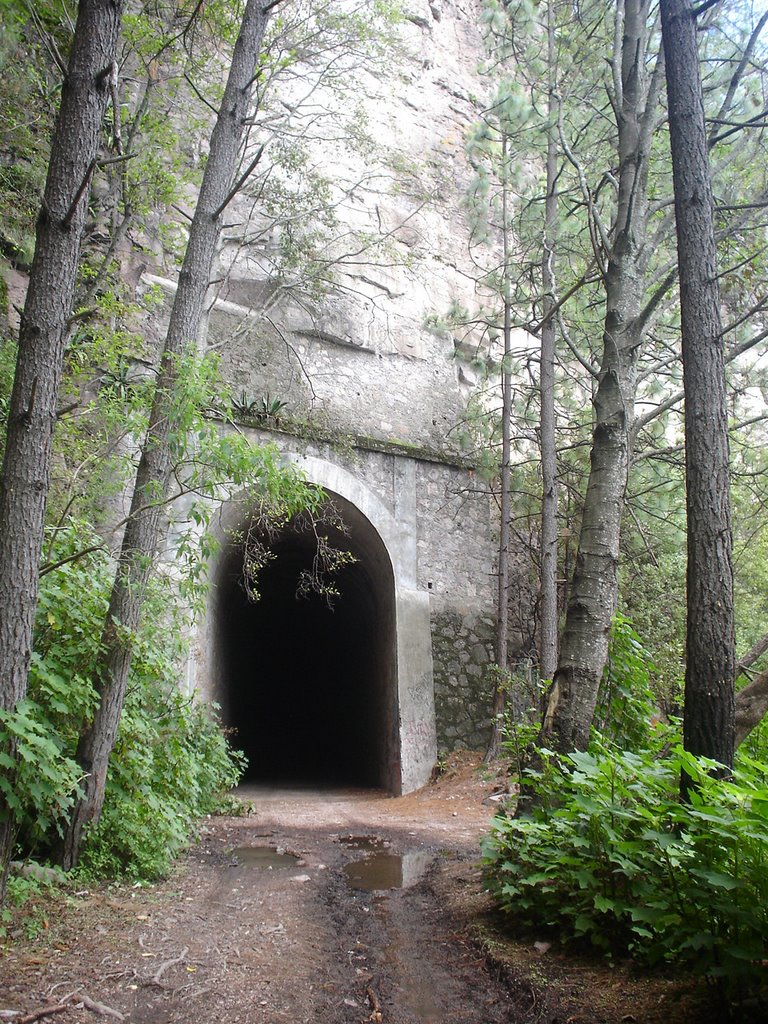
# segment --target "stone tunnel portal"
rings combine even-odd
[[[331,601],[315,592],[301,597],[296,591],[301,572],[311,571],[317,543],[312,531],[291,525],[267,545],[274,557],[259,574],[259,600],[250,600],[242,583],[243,544],[230,544],[219,565],[215,632],[219,671],[219,699],[225,724],[234,730],[233,744],[243,750],[249,762],[245,780],[254,782],[372,787],[399,792],[399,768],[394,579],[389,556],[379,535],[361,512],[340,496],[331,495],[349,533],[324,529],[333,545],[349,550],[356,561],[340,569],[333,581],[340,594]]]

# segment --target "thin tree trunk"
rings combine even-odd
[[[670,136],[673,170],[680,289],[685,412],[687,519],[687,633],[684,720],[684,747],[692,753],[712,758],[729,767],[734,763],[734,685],[735,667],[727,399],[713,217],[714,205],[710,177],[696,34],[696,17],[688,0],[663,0],[660,5],[665,53]],[[682,778],[682,791],[686,794],[690,780]]]
[[[548,111],[549,121],[547,145],[544,256],[542,267],[543,312],[544,320],[541,333],[540,375],[540,449],[542,480],[541,536],[540,545],[540,615],[539,678],[551,681],[557,668],[558,636],[557,573],[557,469],[555,403],[554,397],[556,328],[553,313],[555,302],[555,275],[554,270],[557,227],[557,197],[556,86],[554,16],[553,6],[550,1],[547,10],[549,88],[548,95]]]
[[[649,81],[646,69],[648,6],[647,0],[626,0],[620,55],[621,85],[617,114],[619,157],[617,214],[610,235],[614,239],[605,270],[606,313],[601,363],[594,400],[595,418],[590,468],[574,575],[571,584],[558,666],[548,700],[541,737],[548,746],[563,752],[586,748],[607,656],[610,626],[616,608],[620,529],[628,474],[630,432],[636,391],[636,364],[643,333],[642,313],[647,219],[647,180],[658,74]]]
[[[509,245],[507,169],[507,139],[505,134],[502,139],[502,235],[504,268],[503,273],[503,337],[504,353],[502,363],[502,443],[500,485],[500,526],[498,560],[497,614],[496,635],[496,658],[498,669],[493,696],[491,736],[484,760],[491,761],[500,755],[503,736],[503,715],[505,710],[509,675],[508,655],[509,637],[509,573],[511,500],[511,447],[512,381],[510,364],[512,319],[511,302],[509,291]]]
[[[26,695],[39,583],[39,570],[57,405],[84,224],[102,124],[110,91],[109,78],[115,57],[124,0],[81,0],[51,151],[44,197],[36,228],[36,245],[21,325],[0,492],[0,708],[11,712]],[[4,891],[14,832],[13,818],[9,808],[0,801],[0,901]]]
[[[173,440],[184,425],[173,422],[173,391],[178,379],[179,360],[185,353],[195,351],[221,220],[235,177],[240,147],[267,18],[261,0],[247,0],[220,110],[211,136],[210,149],[172,309],[148,430],[137,474],[136,483],[102,641],[104,656],[94,681],[100,698],[94,719],[81,736],[76,757],[85,774],[82,797],[76,803],[63,844],[62,863],[67,870],[77,863],[85,824],[98,821],[103,804],[109,760],[118,730],[132,657],[133,636],[140,623],[142,604],[151,566],[165,530],[161,504],[168,491],[173,462]]]

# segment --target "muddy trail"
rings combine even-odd
[[[240,795],[255,807],[246,817],[209,819],[173,876],[156,886],[81,889],[42,908],[35,935],[19,934],[0,960],[0,1019],[22,1024],[48,1019],[65,1024],[121,1019],[139,1024],[258,1024],[281,1021],[332,1024],[522,1024],[535,1021],[671,1021],[697,1019],[673,1012],[684,1007],[669,1000],[663,985],[646,992],[600,967],[595,975],[529,948],[519,966],[503,964],[478,939],[477,922],[489,913],[477,864],[480,838],[496,808],[491,797],[500,780],[486,779],[469,763],[447,779],[405,798],[391,799],[379,793],[245,790]],[[641,1009],[640,995],[655,1012]]]
[[[516,1019],[506,986],[497,984],[475,947],[460,935],[460,925],[444,906],[439,884],[447,865],[467,878],[477,871],[478,839],[494,808],[455,786],[448,791],[394,800],[379,793],[244,789],[238,794],[255,809],[245,817],[209,819],[173,877],[151,889],[79,890],[44,928],[36,942],[19,942],[6,952],[0,967],[0,1009],[4,1020],[21,1020],[47,1008],[60,1024],[119,1014],[126,1020],[151,1024],[299,1021],[350,1024],[361,1022],[494,1024]]]

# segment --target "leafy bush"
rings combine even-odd
[[[713,762],[692,757],[677,746],[666,758],[654,753],[631,753],[595,740],[589,753],[574,753],[561,760],[543,751],[544,767],[529,780],[541,802],[524,820],[497,818],[482,851],[488,883],[500,906],[522,926],[554,928],[564,940],[587,940],[606,952],[629,952],[646,962],[683,961],[733,987],[763,979],[768,937],[768,767],[745,760],[729,782],[712,776]],[[683,768],[698,784],[689,806],[678,800],[679,776]]]
[[[110,576],[107,558],[100,552],[66,564],[42,578],[37,613],[35,643],[30,669],[28,697],[12,712],[0,711],[0,789],[18,824],[20,846],[25,856],[43,853],[53,845],[74,798],[81,771],[74,759],[81,722],[92,713],[96,697],[90,682],[106,610]],[[64,559],[80,546],[88,547],[93,538],[80,531],[70,530],[60,536],[55,555]],[[7,751],[13,742],[18,755],[12,759]]]
[[[98,824],[87,833],[80,867],[87,874],[114,877],[122,875],[150,880],[166,873],[187,839],[193,821],[216,810],[221,794],[236,784],[244,766],[242,756],[229,750],[226,739],[206,709],[173,691],[151,694],[149,705],[144,694],[134,693],[124,709],[117,745],[110,766],[105,806]]]
[[[673,742],[677,737],[677,724],[675,720],[668,726],[660,709],[653,682],[657,670],[630,619],[616,613],[612,622],[607,664],[601,684],[594,720],[594,725],[599,734],[621,748],[632,749],[661,748],[664,744]]]
[[[30,852],[59,829],[60,823],[73,803],[80,774],[79,766],[67,752],[60,736],[50,730],[50,720],[44,707],[36,701],[24,699],[13,712],[0,709],[0,788],[5,804],[20,826],[26,853]],[[9,750],[16,751],[12,757]]]
[[[176,605],[177,582],[159,578],[150,586],[143,627],[136,637],[127,700],[108,774],[105,804],[99,824],[86,833],[82,863],[87,873],[150,879],[167,871],[180,847],[185,843],[195,820],[214,810],[222,792],[235,785],[242,770],[242,756],[232,752],[209,710],[198,706],[175,688],[183,649],[184,621]],[[23,856],[52,854],[75,795],[81,770],[74,759],[81,727],[93,712],[97,698],[92,683],[114,568],[105,550],[93,550],[68,562],[63,559],[95,546],[94,537],[83,528],[60,531],[51,560],[63,562],[42,578],[28,698],[13,712],[0,715],[0,787],[18,822],[18,848]],[[12,736],[18,753],[15,763],[3,750]]]
[[[684,675],[685,624],[686,618],[685,585],[686,561],[684,552],[680,552],[680,534],[668,541],[669,550],[659,550],[654,560],[628,559],[620,570],[621,609],[640,635],[654,662],[652,685],[656,702],[666,711],[681,703],[681,681]],[[670,515],[669,522],[673,523],[674,517]]]
[[[49,926],[45,905],[55,889],[63,885],[65,879],[63,873],[33,863],[26,864],[21,872],[12,871],[7,882],[7,896],[6,903],[0,911],[0,940],[6,939],[10,931],[22,931],[27,939],[33,940]]]

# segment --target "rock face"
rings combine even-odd
[[[496,543],[495,506],[458,442],[472,380],[470,367],[456,357],[478,341],[465,331],[460,338],[432,326],[452,308],[475,305],[474,273],[468,253],[469,226],[462,202],[471,171],[464,156],[463,134],[482,109],[483,82],[475,70],[481,55],[477,4],[469,0],[407,0],[405,20],[385,61],[345,66],[343,88],[320,81],[312,61],[282,87],[277,106],[261,114],[263,127],[280,120],[271,169],[233,201],[227,220],[205,344],[216,351],[255,443],[269,437],[347,509],[352,545],[379,603],[368,646],[382,645],[367,706],[379,708],[384,738],[374,738],[373,782],[397,792],[415,788],[427,780],[437,752],[485,742],[491,694],[485,666],[492,658]],[[251,627],[230,632],[227,617],[247,617],[227,591],[233,544],[225,544],[221,563],[213,568],[218,593],[199,635],[189,680],[228,709],[241,704],[238,687],[295,686],[299,716],[302,690],[289,658],[271,670],[284,677],[279,682],[259,676],[258,645],[239,660],[232,653]],[[274,195],[297,212],[295,218],[269,215]],[[303,643],[289,618],[277,628],[290,645]],[[265,695],[252,714],[280,718]],[[240,713],[227,722],[242,733],[249,727]],[[358,125],[356,145],[341,142]],[[374,670],[360,665],[361,687]],[[232,509],[221,518],[238,526]]]
[[[463,133],[479,113],[484,85],[475,72],[481,48],[474,2],[411,2],[386,66],[351,68],[343,96],[321,84],[312,95],[311,106],[331,110],[341,102],[354,105],[346,124],[333,113],[308,130],[296,159],[303,161],[296,176],[280,168],[281,184],[292,193],[297,208],[305,208],[308,193],[321,191],[333,208],[333,223],[272,223],[263,208],[254,208],[252,195],[242,195],[234,204],[220,259],[226,275],[209,327],[209,343],[220,350],[226,375],[249,400],[260,402],[267,395],[286,403],[285,414],[342,432],[456,453],[455,431],[467,398],[450,334],[429,329],[430,318],[444,316],[456,302],[471,306],[473,298],[472,269],[467,250],[469,230],[462,202],[470,172],[463,154]],[[368,136],[358,147],[327,143],[326,132],[348,133],[353,122]],[[284,86],[300,111],[307,84],[301,79]],[[288,246],[314,251],[285,253]]]

